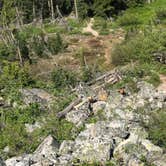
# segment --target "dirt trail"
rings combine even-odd
[[[111,53],[115,45],[122,42],[124,39],[124,33],[121,29],[119,30],[114,34],[111,34],[107,36],[103,37],[103,44],[105,48],[104,51],[104,56],[106,61],[104,62],[107,64],[111,64]]]
[[[164,75],[160,75],[161,84],[159,85],[158,90],[166,91],[166,76]]]

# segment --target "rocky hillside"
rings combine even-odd
[[[3,0],[0,4],[0,126],[0,166],[166,166],[166,0],[77,0],[44,0],[40,1],[34,0]]]
[[[113,90],[101,90],[97,92],[92,90],[88,90],[96,100],[91,105],[92,109],[89,109],[89,103],[87,97],[90,95],[86,92],[89,87],[81,87],[82,89],[78,92],[82,97],[82,103],[72,108],[65,116],[67,120],[82,128],[80,132],[74,140],[64,140],[61,144],[51,135],[47,136],[44,140],[32,154],[26,154],[8,159],[0,164],[3,166],[39,166],[43,165],[44,166],[53,165],[57,166],[88,165],[100,163],[99,165],[118,165],[139,166],[148,165],[165,166],[166,162],[166,153],[162,148],[154,144],[149,139],[147,130],[145,126],[151,121],[151,115],[159,110],[164,110],[166,106],[166,92],[162,89],[158,90],[151,85],[145,82],[137,82],[137,92],[131,93],[126,87],[124,93],[120,93],[117,89]],[[43,104],[41,106],[49,106],[45,105],[50,100],[50,96],[43,91],[33,89],[28,91],[23,91],[25,102],[31,102],[32,99]]]

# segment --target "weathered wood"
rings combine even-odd
[[[122,79],[121,76],[117,75],[111,75],[111,76],[105,79],[104,82],[105,83],[102,83],[94,87],[92,87],[93,90],[97,90],[102,88],[109,84],[114,84],[118,82],[118,81]]]
[[[99,81],[103,80],[111,75],[112,75],[117,71],[110,71],[101,76],[97,78],[96,79],[91,81],[86,84],[89,85],[89,86],[94,84]]]
[[[58,118],[62,118],[66,116],[65,115],[71,111],[74,107],[75,106],[81,102],[83,100],[81,98],[77,98],[77,99],[70,103],[70,105],[66,107],[63,111],[59,112],[57,115]]]
[[[74,109],[78,110],[79,108],[87,102],[90,100],[87,98],[85,99],[80,103],[75,106],[74,105]]]

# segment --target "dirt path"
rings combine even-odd
[[[111,34],[107,36],[103,37],[103,44],[105,48],[104,51],[104,56],[106,61],[104,62],[107,64],[111,64],[111,53],[115,45],[122,42],[124,39],[124,32],[122,30],[118,30],[115,34]]]
[[[160,75],[161,84],[159,85],[158,90],[166,91],[166,76],[164,75]]]

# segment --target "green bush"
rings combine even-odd
[[[132,37],[127,38],[124,42],[116,46],[112,53],[112,63],[115,65],[123,65],[129,62],[134,61],[134,62],[137,61],[144,63],[149,63],[154,61],[153,55],[153,51],[154,52],[166,49],[166,42],[165,37],[166,39],[166,34],[164,31],[158,30],[153,31],[149,29],[148,28],[143,32],[145,33],[138,34]]]
[[[148,123],[145,125],[147,129],[149,135],[149,139],[152,140],[153,143],[157,145],[166,149],[166,140],[165,142],[166,138],[166,111],[164,110],[160,110],[154,113],[151,113],[150,116],[149,123]]]
[[[57,32],[56,37],[54,37],[48,38],[48,42],[47,45],[48,49],[52,54],[56,54],[64,50],[67,45],[68,44],[64,43],[59,33],[58,34]]]
[[[32,38],[32,42],[30,43],[31,47],[31,51],[35,53],[36,56],[41,57],[46,56],[44,53],[46,45],[46,43],[44,41],[44,36],[43,35],[39,36],[38,35],[34,35]]]
[[[132,7],[141,6],[147,1],[145,0],[127,0],[126,3],[128,7]]]
[[[62,142],[64,140],[72,140],[73,138],[74,133],[72,131],[74,127],[74,125],[72,123],[65,120],[64,119],[60,120],[54,117],[55,118],[49,119],[48,119],[47,123],[44,127],[44,133],[45,131],[46,135],[50,135],[49,134],[53,136],[60,142]],[[54,116],[56,116],[55,114]]]
[[[11,87],[19,87],[19,86],[21,87],[30,85],[33,81],[29,74],[28,68],[27,66],[23,67],[20,67],[19,63],[15,62],[10,62],[12,63],[6,62],[3,63],[2,72],[0,76],[0,80],[1,84],[0,85],[0,89],[5,88],[5,87],[9,89]]]
[[[119,16],[118,23],[121,27],[122,26],[135,26],[135,27],[141,24],[141,22],[137,16],[135,15],[129,14],[126,14],[122,15],[120,18]]]
[[[1,41],[0,46],[0,59],[3,60],[14,60],[15,58],[15,53],[16,55],[14,47],[10,45],[8,45],[8,47],[3,43]]]
[[[166,25],[166,8],[158,8],[160,9],[156,10],[156,21],[159,23],[165,23]]]
[[[93,74],[92,68],[88,67],[83,67],[82,72],[82,80],[83,82],[87,82],[91,81],[94,77],[94,72]]]
[[[67,70],[68,69],[64,69],[60,67],[56,69],[52,72],[52,80],[54,84],[55,88],[57,88],[58,89],[72,86],[73,88],[77,83],[77,79],[76,74],[71,71]]]
[[[10,148],[10,153],[7,155],[11,156],[16,155],[27,152],[27,153],[32,152],[36,146],[37,139],[35,143],[34,141],[35,137],[31,138],[30,139],[30,135],[27,134],[25,128],[25,123],[29,123],[31,124],[33,123],[40,117],[41,113],[38,106],[34,104],[28,107],[21,109],[22,108],[17,108],[6,110],[1,109],[0,112],[0,119],[1,117],[0,126],[0,133],[1,131],[0,138],[0,149],[2,149],[7,146],[11,147]],[[33,145],[32,143],[31,141],[33,141]]]

